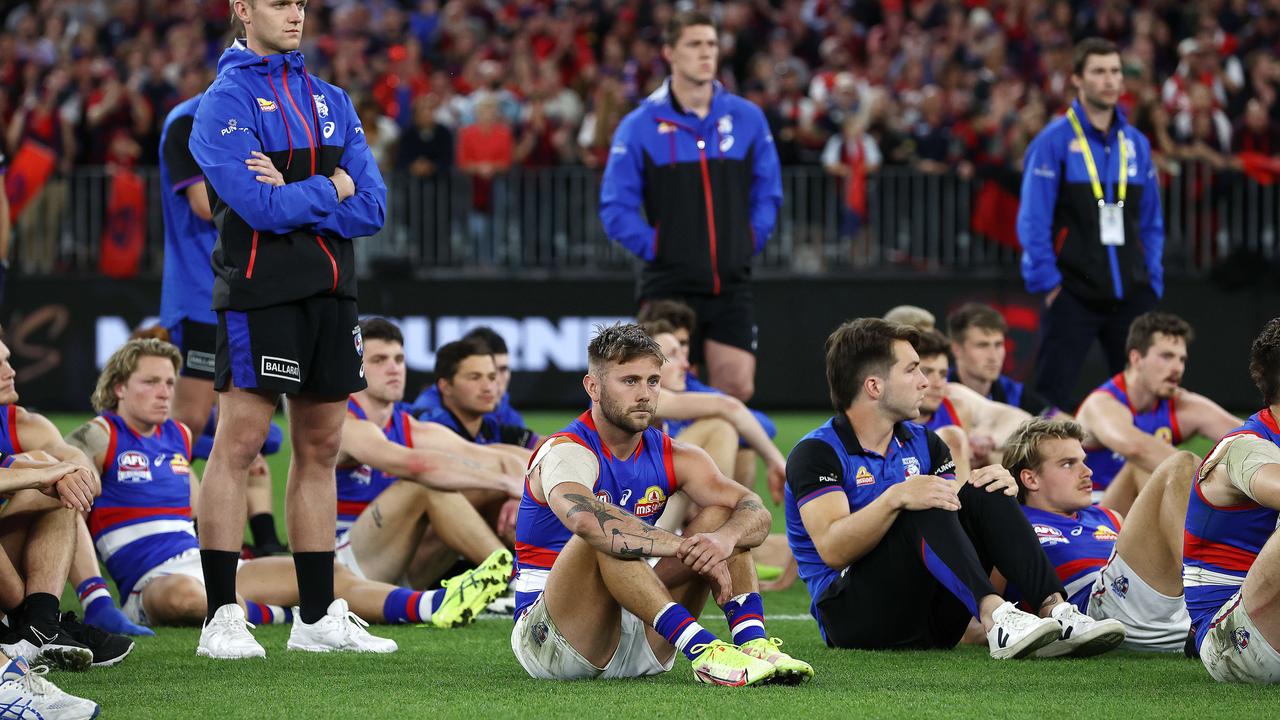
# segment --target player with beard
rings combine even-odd
[[[1180,387],[1194,333],[1189,324],[1173,314],[1154,312],[1142,314],[1131,323],[1126,343],[1128,366],[1090,394],[1075,413],[1086,434],[1087,463],[1093,471],[1094,490],[1101,504],[1123,514],[1127,512],[1156,466],[1175,452],[1177,445],[1199,434],[1216,441],[1242,421],[1209,399]]]
[[[516,622],[511,639],[513,653],[530,676],[541,679],[621,678],[660,674],[671,669],[678,651],[690,659],[697,681],[739,687],[774,679],[798,684],[813,676],[812,667],[781,652],[765,633],[763,608],[749,551],[765,538],[771,521],[758,496],[722,475],[703,451],[674,441],[652,426],[664,358],[656,343],[636,324],[602,328],[588,345],[589,369],[582,382],[591,402],[591,409],[540,445],[530,465],[517,526]],[[684,538],[654,527],[670,495],[678,489],[688,494],[701,510],[686,527]],[[690,610],[701,610],[710,590],[725,613],[735,644],[724,643],[697,622]],[[658,558],[653,567],[644,559]]]

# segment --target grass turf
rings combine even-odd
[[[816,681],[801,688],[772,687],[736,690],[699,686],[693,681],[687,662],[678,658],[674,672],[655,678],[606,682],[548,683],[530,680],[510,654],[510,619],[485,617],[471,627],[445,631],[415,627],[374,627],[374,632],[398,641],[400,652],[383,657],[323,656],[284,651],[288,627],[260,627],[255,633],[268,652],[268,660],[221,663],[195,657],[197,629],[161,629],[157,637],[139,639],[134,653],[120,666],[81,674],[55,673],[51,678],[66,691],[98,700],[107,718],[287,718],[440,716],[445,718],[564,717],[605,714],[612,718],[650,717],[1050,717],[1082,712],[1098,717],[1260,717],[1274,714],[1276,696],[1270,688],[1225,686],[1212,682],[1199,663],[1179,657],[1119,652],[1095,659],[997,663],[987,658],[985,648],[964,647],[950,652],[878,653],[830,650],[820,642],[815,624],[807,618],[808,595],[800,584],[765,597],[770,633],[786,640],[786,650],[816,666]],[[778,413],[778,445],[785,451],[824,417],[815,413]],[[283,532],[282,486],[288,459],[288,446],[270,460],[276,483],[277,520]],[[544,435],[564,425],[572,413],[528,413],[529,424]],[[727,637],[725,622],[712,605],[701,619],[714,633]],[[82,414],[53,417],[64,433],[86,419]],[[782,529],[782,513],[775,508],[774,530]],[[63,603],[75,609],[74,596],[68,592]]]

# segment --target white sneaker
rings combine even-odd
[[[294,608],[294,622],[287,645],[287,649],[314,652],[340,651],[370,653],[393,653],[399,648],[394,640],[373,636],[365,630],[369,624],[350,611],[347,602],[342,599],[335,599],[328,608],[325,616],[312,624],[303,623],[298,608]]]
[[[1061,625],[1061,638],[1037,651],[1035,656],[1042,658],[1069,655],[1073,657],[1087,657],[1107,652],[1119,646],[1125,640],[1126,632],[1122,623],[1114,619],[1096,620],[1080,612],[1071,602],[1063,602],[1052,609],[1051,616]]]
[[[1005,602],[992,613],[993,627],[987,634],[990,654],[992,658],[1001,660],[1022,658],[1060,638],[1062,627],[1055,618],[1043,618],[1018,610],[1011,602]]]
[[[0,713],[7,718],[34,718],[46,720],[88,720],[98,716],[100,709],[96,702],[71,695],[61,690],[43,677],[49,667],[30,668],[22,657],[17,657],[0,671]]]
[[[255,627],[247,621],[243,609],[237,604],[229,604],[221,607],[215,612],[213,620],[203,625],[196,655],[218,659],[266,658],[265,649],[257,642],[248,629]]]

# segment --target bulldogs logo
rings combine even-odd
[[[1232,641],[1237,651],[1243,653],[1248,647],[1250,643],[1251,635],[1249,631],[1245,628],[1236,628],[1232,634]]]
[[[1115,578],[1110,585],[1111,589],[1116,596],[1121,599],[1124,599],[1129,589],[1129,581],[1127,577],[1122,575],[1122,576]]]
[[[329,117],[329,110],[325,96],[322,94],[313,94],[313,98],[318,116],[323,119]]]
[[[915,456],[903,457],[904,477],[909,477],[920,474],[920,466],[919,461]]]

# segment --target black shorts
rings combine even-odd
[[[179,348],[183,363],[181,376],[213,381],[215,374],[217,325],[195,321],[184,317],[174,326],[167,328],[171,342]]]
[[[316,297],[285,304],[246,311],[218,311],[215,389],[221,392],[232,386],[288,394],[305,394],[335,400],[366,388],[362,360],[363,346],[355,300],[330,297]]]
[[[659,296],[641,299],[641,306],[652,300],[669,299],[681,301],[690,306],[696,315],[697,320],[690,346],[690,362],[698,365],[704,360],[703,341],[712,340],[756,354],[758,338],[758,330],[754,313],[754,302],[750,288],[746,286],[727,290],[719,295]]]

